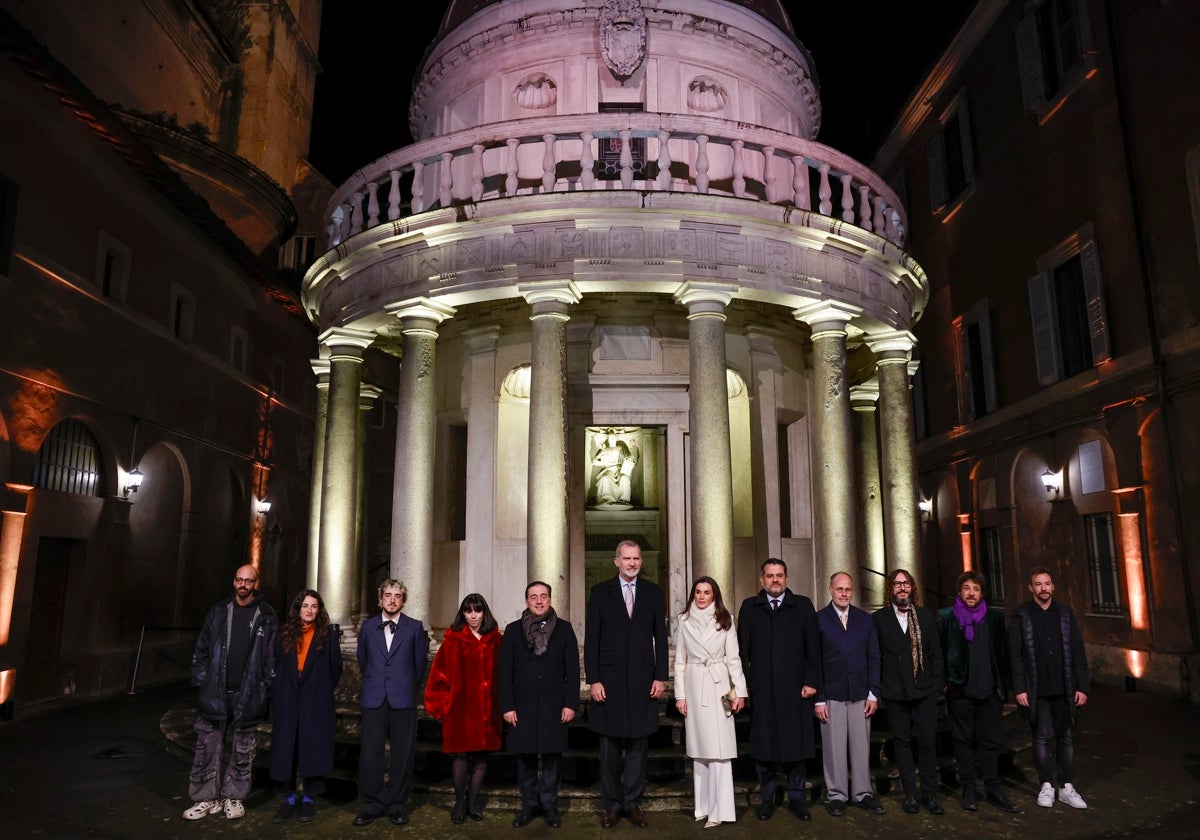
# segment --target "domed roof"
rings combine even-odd
[[[783,8],[782,0],[723,0],[734,5],[738,5],[757,13],[794,38],[795,34],[790,20]],[[440,26],[439,37],[450,31],[484,8],[503,1],[501,0],[452,0]]]

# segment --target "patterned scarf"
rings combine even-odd
[[[973,641],[975,636],[975,626],[984,623],[988,608],[986,601],[982,599],[974,609],[969,608],[960,597],[954,601],[953,612],[958,624],[968,642]]]
[[[915,606],[908,609],[908,635],[911,643],[913,668],[913,674],[915,678],[925,668],[921,631]]]
[[[544,615],[540,617],[533,615],[529,609],[524,610],[521,617],[523,635],[527,644],[536,656],[541,656],[546,653],[550,637],[555,629],[557,618],[554,608],[550,607]]]

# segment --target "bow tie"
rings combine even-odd
[[[392,620],[388,620],[383,622],[382,626],[385,630],[389,629],[394,632],[396,628],[396,622]]]

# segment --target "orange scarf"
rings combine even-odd
[[[307,625],[302,625],[302,633],[297,642],[297,668],[299,674],[303,672],[308,651],[315,633],[315,622]]]

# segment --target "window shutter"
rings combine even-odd
[[[1031,14],[1021,20],[1017,27],[1016,34],[1018,66],[1023,103],[1026,112],[1035,112],[1044,101],[1044,86],[1041,45],[1036,14]]]
[[[1097,246],[1095,240],[1091,239],[1082,244],[1080,256],[1092,351],[1093,363],[1098,364],[1112,359],[1107,322],[1103,285],[1101,277]]]
[[[960,99],[957,111],[959,126],[964,180],[968,185],[974,181],[974,163],[972,137],[968,100],[965,95]]]
[[[970,359],[970,351],[967,332],[962,316],[954,320],[954,326],[956,345],[956,374],[958,390],[959,415],[962,423],[972,422],[975,418]]]
[[[1039,384],[1045,387],[1062,379],[1062,361],[1053,275],[1052,271],[1044,271],[1029,279],[1028,288],[1035,357]]]
[[[998,406],[995,366],[995,360],[991,324],[992,314],[989,309],[981,315],[978,321],[981,355],[981,364],[983,369],[979,373],[983,378],[985,403],[988,413],[994,412]]]
[[[947,198],[945,152],[944,140],[941,127],[930,141],[927,149],[931,199],[931,210],[935,212],[946,204]]]

